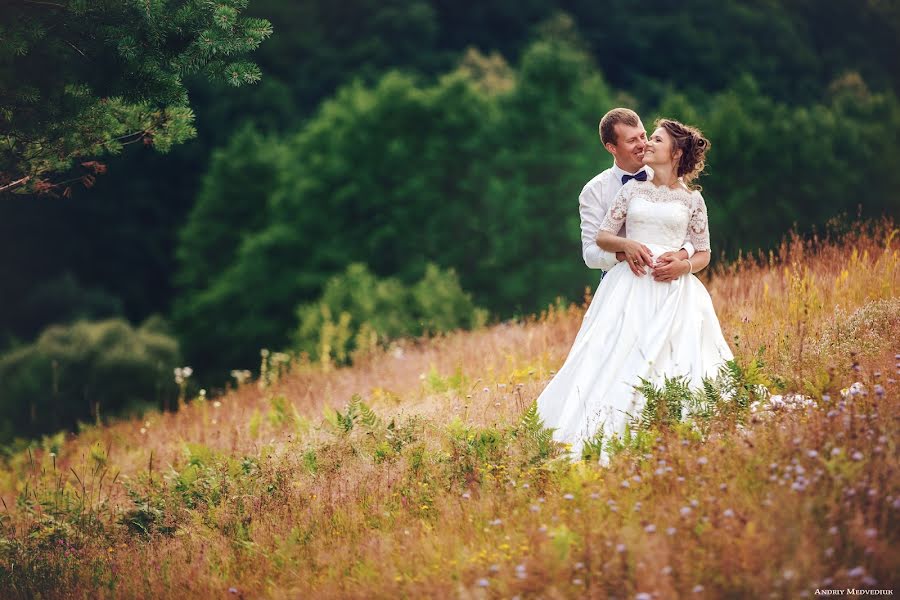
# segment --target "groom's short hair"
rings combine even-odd
[[[614,108],[607,112],[602,118],[599,125],[599,129],[601,140],[605,147],[606,143],[617,144],[617,138],[615,129],[615,125],[619,123],[634,127],[638,126],[640,119],[636,112],[627,108]]]

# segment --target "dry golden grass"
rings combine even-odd
[[[218,399],[193,401],[179,411],[44,439],[39,448],[10,457],[0,472],[0,494],[6,506],[0,549],[0,597],[276,598],[518,597],[659,598],[811,598],[817,588],[896,588],[900,564],[897,420],[900,416],[895,355],[900,349],[900,308],[897,240],[892,222],[862,225],[840,240],[790,240],[764,261],[741,260],[711,274],[706,281],[725,332],[739,360],[750,360],[760,349],[775,392],[800,392],[815,400],[814,406],[776,410],[760,407],[743,422],[714,421],[703,440],[687,428],[659,429],[645,449],[618,454],[608,468],[539,455],[518,422],[562,361],[580,324],[584,306],[550,309],[539,317],[423,341],[398,343],[387,351],[357,358],[354,367],[329,371],[300,363],[268,388],[249,383]],[[345,427],[346,406],[355,394],[373,411]],[[858,381],[864,390],[842,398],[840,390]]]

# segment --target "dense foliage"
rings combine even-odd
[[[395,278],[379,279],[372,275],[363,264],[353,263],[341,274],[330,278],[319,301],[298,306],[297,313],[299,324],[293,337],[293,347],[315,360],[328,364],[348,365],[355,353],[367,353],[398,338],[420,336],[485,325],[487,312],[474,306],[471,297],[462,290],[455,272],[442,270],[429,263],[422,279],[412,286],[405,286]]]
[[[80,321],[70,326],[51,326],[33,343],[19,348],[0,357],[0,442],[8,442],[14,437],[25,437],[75,426],[77,422],[99,419],[101,414],[116,414],[129,409],[135,411],[162,406],[166,397],[172,396],[174,389],[171,375],[179,360],[178,344],[159,319],[150,319],[139,328],[134,328],[121,318],[94,322]]]

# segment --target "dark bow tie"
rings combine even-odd
[[[642,170],[633,175],[624,174],[621,179],[623,185],[629,181],[629,180],[634,179],[638,181],[646,181],[648,176],[646,171]]]

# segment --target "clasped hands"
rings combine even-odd
[[[672,281],[681,276],[689,274],[691,270],[690,262],[686,259],[678,257],[676,252],[665,252],[654,260],[652,253],[644,244],[631,240],[625,245],[623,250],[616,253],[617,259],[627,262],[629,267],[636,276],[643,276],[646,272],[646,267],[650,267],[654,280],[663,282]]]

